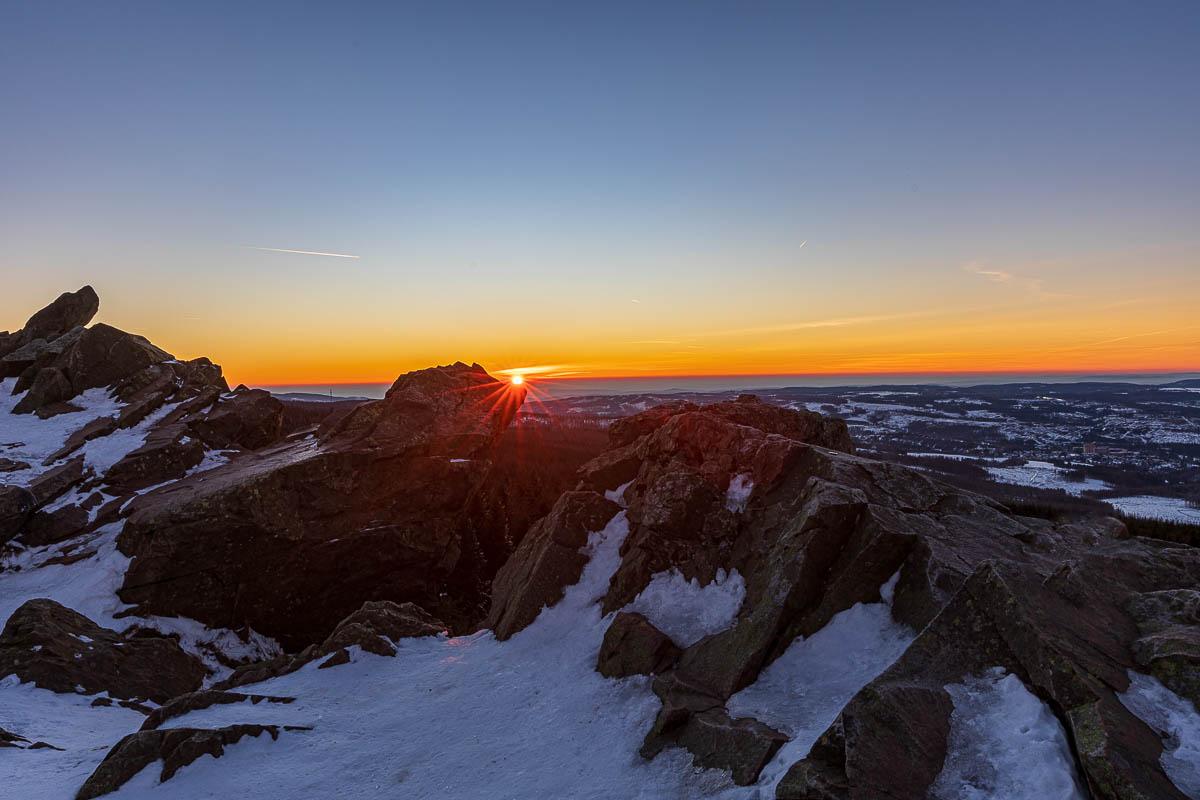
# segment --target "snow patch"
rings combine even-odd
[[[1060,723],[1047,706],[1027,689],[1018,677],[996,666],[979,676],[945,687],[954,704],[947,756],[941,773],[930,790],[930,796],[938,800],[1084,800],[1075,776],[1072,754]]]
[[[725,630],[733,623],[745,597],[745,582],[736,569],[729,573],[719,570],[711,583],[702,586],[697,579],[688,580],[676,569],[654,574],[648,585],[624,610],[641,613],[679,646],[687,647],[704,637]]]
[[[625,492],[635,480],[630,480],[614,489],[605,491],[604,495],[606,499],[617,504],[624,509],[627,505],[624,496]]]
[[[732,512],[737,513],[744,511],[754,487],[754,483],[749,473],[741,473],[731,478],[726,494],[726,508]]]
[[[1154,677],[1130,670],[1128,674],[1131,682],[1130,687],[1118,696],[1121,702],[1136,716],[1156,731],[1163,740],[1164,749],[1160,761],[1167,776],[1188,797],[1200,800],[1200,714],[1190,701],[1177,695]]]

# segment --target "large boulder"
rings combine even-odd
[[[82,615],[49,599],[34,599],[26,602],[12,614],[0,635],[0,676],[14,674],[21,680],[60,693],[107,693],[113,697],[128,699],[146,699],[161,703],[176,695],[198,689],[207,672],[199,661],[182,650],[176,641],[146,631],[124,635],[97,625]]]
[[[118,544],[132,560],[119,593],[123,601],[136,604],[140,613],[188,616],[214,626],[238,628],[248,625],[294,649],[323,640],[341,620],[369,599],[419,603],[454,627],[467,627],[479,619],[487,582],[467,520],[470,501],[490,471],[492,448],[524,399],[524,391],[496,381],[478,365],[455,364],[401,375],[383,400],[365,403],[323,428],[317,437],[283,442],[135,499]]]
[[[76,291],[63,293],[50,304],[31,316],[19,333],[25,343],[38,339],[52,340],[75,328],[87,325],[95,315],[99,307],[99,297],[89,284]]]

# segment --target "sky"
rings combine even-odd
[[[460,3],[28,3],[0,0],[0,329],[13,329],[57,294],[90,282],[102,297],[98,320],[144,335],[180,357],[210,356],[234,383],[266,384],[387,381],[407,370],[458,360],[545,376],[999,372],[1195,371],[1200,364],[1200,3]]]

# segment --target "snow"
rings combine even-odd
[[[654,574],[646,588],[623,610],[641,613],[653,624],[681,647],[687,647],[704,637],[727,629],[735,619],[745,596],[745,582],[736,569],[729,573],[718,569],[714,581],[702,586],[697,579],[688,580],[676,569]]]
[[[1157,519],[1181,523],[1200,524],[1200,508],[1189,506],[1187,501],[1183,499],[1145,495],[1115,498],[1107,498],[1103,501],[1116,508],[1120,512],[1129,516],[1150,519]]]
[[[806,756],[814,743],[836,718],[846,703],[864,686],[880,674],[900,656],[915,637],[915,632],[892,619],[891,602],[898,573],[882,589],[883,603],[858,604],[834,616],[826,626],[809,637],[796,639],[781,656],[760,673],[757,681],[731,697],[727,703],[728,712],[735,717],[753,717],[787,734],[791,739],[765,768],[759,783],[774,788],[792,764]]]
[[[731,512],[738,513],[744,511],[754,488],[754,484],[749,473],[742,473],[732,477],[726,492],[726,506]]]
[[[7,559],[0,566],[7,571],[0,573],[3,589],[0,593],[0,626],[4,623],[19,606],[30,599],[49,598],[84,615],[101,626],[121,630],[137,621],[130,618],[115,620],[114,615],[127,607],[115,596],[130,560],[116,549],[116,539],[123,522],[116,522],[99,528],[87,547],[96,551],[92,557],[70,564],[37,565],[56,554],[56,546],[25,550]]]
[[[143,445],[147,435],[155,425],[174,410],[178,404],[169,404],[161,407],[147,416],[137,424],[129,428],[115,430],[107,435],[90,440],[72,455],[84,454],[85,464],[101,475],[107,473],[110,468],[128,454]]]
[[[105,756],[111,746],[123,736],[137,729],[145,719],[141,713],[115,705],[111,707],[90,707],[95,696],[56,693],[19,682],[15,676],[0,678],[0,727],[34,741],[44,741],[63,750],[0,748],[0,783],[4,788],[4,797],[38,799],[56,797],[70,798]]]
[[[606,499],[624,508],[626,504],[624,497],[625,492],[634,481],[630,480],[614,489],[605,491],[604,495]]]
[[[1057,489],[1078,496],[1087,491],[1097,491],[1110,488],[1109,484],[1097,479],[1090,478],[1079,481],[1069,479],[1065,470],[1048,462],[1038,461],[1029,461],[1025,464],[1017,467],[988,467],[987,470],[994,480],[1005,483],[1027,486],[1044,489]]]
[[[62,447],[71,433],[96,419],[114,416],[121,410],[121,403],[110,396],[110,390],[106,388],[88,389],[70,401],[84,410],[61,414],[42,420],[34,414],[11,414],[25,393],[11,395],[17,379],[9,378],[0,381],[0,456],[29,463],[31,468],[8,473],[0,473],[0,483],[24,485],[45,469],[41,463]]]
[[[947,756],[941,773],[930,790],[930,796],[938,800],[1084,800],[1076,778],[1072,754],[1062,726],[1047,706],[1027,689],[1018,677],[996,666],[979,676],[945,687],[954,704]]]
[[[1167,775],[1180,791],[1194,800],[1200,800],[1200,713],[1190,701],[1177,695],[1152,676],[1130,670],[1128,674],[1131,682],[1130,687],[1117,697],[1132,713],[1156,731],[1163,740],[1164,749],[1160,761]]]
[[[191,468],[185,473],[183,477],[187,477],[219,467],[229,463],[231,455],[236,453],[236,450],[206,450],[200,463]]]

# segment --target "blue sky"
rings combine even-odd
[[[989,305],[996,289],[967,268],[1019,276],[1062,295],[1095,278],[1094,306],[1145,288],[1193,300],[1200,204],[1200,4],[981,4],[742,3],[582,4],[221,4],[47,2],[0,5],[0,104],[0,260],[10,289],[0,301],[0,327],[15,327],[40,299],[86,281],[98,285],[108,314],[195,354],[226,342],[211,329],[341,325],[351,349],[366,335],[421,343],[394,351],[400,360],[437,356],[438,322],[514,334],[501,359],[529,360],[538,330],[619,339],[713,328],[926,311],[941,303]],[[250,251],[245,245],[341,252],[362,256],[351,262]],[[658,303],[655,319],[631,317],[630,297]],[[389,308],[403,309],[414,327],[382,322]],[[249,365],[281,356],[267,346]]]

